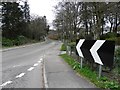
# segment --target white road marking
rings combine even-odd
[[[33,65],[34,67],[39,65],[37,63]]]
[[[16,67],[22,66],[20,65],[14,65],[13,67],[15,68]]]
[[[25,73],[22,73],[17,76],[15,77],[18,78],[19,78],[25,75]]]
[[[38,61],[38,63],[41,63],[41,61]]]
[[[45,88],[49,88],[48,85],[48,83],[46,73],[44,61],[43,62],[43,72],[44,84]]]
[[[30,67],[27,71],[30,71],[34,69],[34,67]]]
[[[44,58],[40,58],[40,61],[44,60],[42,59]]]
[[[7,85],[8,84],[12,83],[12,81],[8,81],[6,82],[1,85],[0,86],[3,87]]]

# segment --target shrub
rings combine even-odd
[[[7,47],[15,45],[13,44],[13,40],[8,39],[3,37],[2,40],[2,46],[6,46]]]
[[[118,48],[115,52],[115,58],[116,56],[115,61],[115,66],[118,66],[118,72],[120,75],[120,48]]]
[[[76,42],[72,42],[68,43],[68,46],[70,46],[72,51],[74,51],[76,46]]]
[[[19,36],[17,39],[18,41],[18,45],[26,44],[28,40],[27,38],[23,36]]]
[[[112,37],[110,38],[106,38],[106,40],[116,41],[115,42],[116,45],[120,45],[120,37]]]
[[[6,47],[10,47],[15,45],[16,46],[22,45],[28,43],[33,43],[37,42],[37,41],[29,39],[21,35],[22,36],[19,36],[15,39],[10,39],[3,37],[2,40],[2,46]]]
[[[120,56],[120,49],[119,47],[116,51],[116,54],[119,58]]]
[[[108,33],[103,35],[102,36],[101,34],[100,39],[104,39],[117,37],[117,34],[115,33]]]
[[[116,42],[117,45],[120,45],[120,37],[117,37]]]

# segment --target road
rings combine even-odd
[[[2,71],[1,70],[0,72],[2,72],[2,84],[1,87],[6,88],[42,88],[44,87],[42,71],[43,71],[42,69],[43,57],[44,57],[46,53],[52,52],[52,48],[54,47],[57,42],[45,41],[45,42],[34,44],[36,45],[30,45],[23,48],[19,48],[15,49],[2,52]]]
[[[62,43],[58,41],[48,40],[47,40],[44,42],[35,44],[21,47],[19,48],[13,49],[9,49],[2,52],[2,69],[0,72],[1,74],[2,72],[2,84],[0,84],[1,87],[4,88],[96,88],[94,85],[87,80],[82,77],[78,76],[66,62],[59,56],[61,52],[60,51],[60,47]]]

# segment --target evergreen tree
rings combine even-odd
[[[29,6],[27,1],[25,1],[24,4],[24,9],[23,7],[24,11],[24,14],[25,22],[29,22],[30,20],[30,13]]]
[[[3,2],[2,5],[2,24],[3,22],[2,29],[2,33],[3,37],[9,38],[13,39],[18,37],[18,36],[22,34],[22,31],[21,30],[23,29],[23,25],[22,27],[24,21],[23,18],[23,11],[22,11],[20,6],[19,3],[13,2]]]

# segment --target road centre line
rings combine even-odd
[[[39,65],[37,64],[39,63],[37,63],[33,65],[34,67]]]
[[[30,67],[27,71],[30,71],[34,69],[34,67]]]
[[[38,63],[41,63],[41,61],[38,61]]]
[[[19,78],[25,75],[25,73],[22,73],[18,75],[17,74],[16,78]]]
[[[0,86],[1,87],[3,87],[7,85],[8,84],[12,83],[12,81],[8,81],[6,82],[1,85]]]
[[[44,58],[40,58],[40,61],[44,60],[42,59]]]
[[[33,66],[35,67],[29,67],[31,68],[27,69],[27,71],[31,71],[36,67],[34,66],[39,66],[37,65],[43,61],[43,58],[40,58],[40,62],[39,60],[37,64],[36,62]],[[1,85],[0,86],[1,87],[3,87],[13,82],[14,81],[8,81],[6,82]],[[24,76],[25,74],[26,73],[22,73],[18,75],[14,78],[19,78]],[[12,66],[14,67],[21,66],[19,65],[15,65],[17,66]]]

